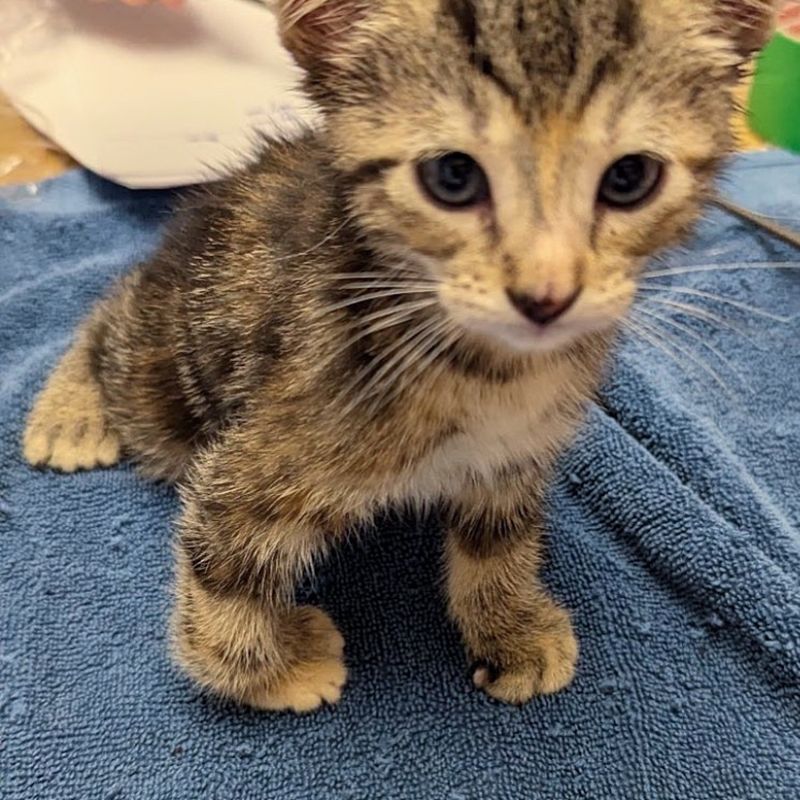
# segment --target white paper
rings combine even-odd
[[[265,8],[247,0],[188,0],[184,9],[176,13],[157,4],[132,8],[115,0],[0,0],[0,87],[18,109],[35,126],[83,165],[103,176],[133,188],[175,186],[210,180],[247,162],[252,157],[255,132],[291,134],[303,123],[313,124],[317,116],[306,99],[296,89],[299,73],[279,41],[274,16]]]

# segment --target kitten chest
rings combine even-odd
[[[474,409],[467,408],[454,427],[455,432],[444,439],[412,467],[397,483],[406,500],[426,501],[455,494],[477,476],[491,483],[493,476],[499,469],[512,463],[530,461],[548,464],[572,436],[576,426],[573,402],[569,402],[570,394],[561,381],[537,382],[523,382],[511,391],[488,393]]]

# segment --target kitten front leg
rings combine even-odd
[[[188,490],[176,544],[177,566],[176,600],[172,622],[173,643],[179,665],[200,685],[224,697],[263,710],[306,712],[339,700],[347,675],[343,659],[344,640],[331,619],[319,608],[294,605],[295,583],[325,546],[325,535],[284,498],[263,495],[270,490],[252,485],[247,477],[229,472],[232,464],[218,466],[205,460],[198,469]]]
[[[541,561],[541,523],[536,490],[532,489],[526,495],[521,492],[470,493],[469,497],[456,499],[448,512],[446,551],[448,605],[450,613],[460,630],[473,664],[472,682],[497,699],[508,703],[523,704],[534,696],[558,692],[573,680],[578,654],[578,646],[568,613],[554,602],[536,577]]]

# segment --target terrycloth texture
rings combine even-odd
[[[673,294],[674,301],[703,305],[753,338],[699,319],[676,318],[732,362],[727,366],[683,329],[670,329],[685,350],[707,359],[732,389],[729,396],[683,354],[680,367],[653,345],[628,340],[554,491],[548,585],[573,611],[582,646],[579,675],[570,690],[519,709],[500,706],[469,687],[457,633],[447,624],[436,582],[440,555],[438,532],[412,521],[387,520],[378,532],[331,561],[305,591],[333,614],[346,637],[351,678],[341,705],[307,717],[256,714],[201,695],[169,665],[165,637],[171,569],[170,522],[178,507],[171,489],[147,484],[126,467],[68,477],[31,470],[21,460],[18,446],[25,412],[81,317],[112,278],[153,248],[170,196],[124,192],[76,172],[29,193],[20,189],[0,202],[0,609],[2,615],[0,796],[16,800],[37,798],[324,799],[553,799],[796,800],[800,795],[800,348],[800,320],[781,324],[696,295]],[[800,270],[687,273],[673,282],[727,295],[783,316],[800,310]],[[770,154],[739,163],[731,188],[735,197],[772,214],[800,218],[800,161]],[[671,258],[672,264],[800,260],[800,255],[714,213],[689,252]]]

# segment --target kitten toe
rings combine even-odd
[[[252,699],[251,703],[254,707],[271,711],[279,711],[288,710],[297,713],[307,713],[315,710],[324,704],[334,704],[339,701],[347,678],[347,671],[342,658],[328,658],[320,661],[298,664],[278,686],[267,691],[257,693]]]
[[[31,465],[37,467],[45,466],[49,458],[52,451],[51,434],[48,430],[33,425],[29,425],[25,432],[23,442],[23,454],[26,461]]]

